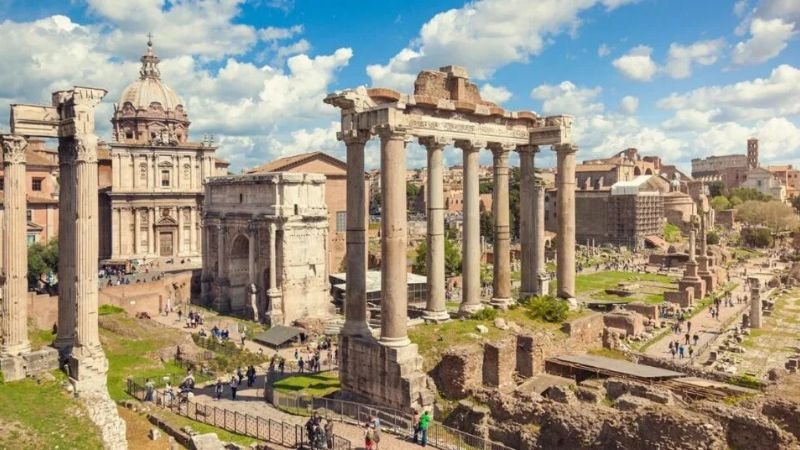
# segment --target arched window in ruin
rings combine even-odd
[[[634,176],[640,176],[641,174],[641,170],[637,165],[634,169]]]
[[[240,234],[235,238],[231,247],[231,258],[249,258],[249,239],[245,236]]]

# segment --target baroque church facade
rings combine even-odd
[[[101,258],[113,261],[142,260],[161,258],[198,258],[202,255],[201,226],[204,181],[209,177],[227,174],[228,164],[215,158],[215,147],[212,140],[206,139],[202,142],[189,141],[189,117],[180,97],[161,80],[157,57],[149,39],[145,53],[141,58],[139,78],[124,89],[114,109],[112,120],[112,141],[110,145],[111,173],[111,186],[101,192]]]

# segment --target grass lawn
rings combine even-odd
[[[52,371],[57,380],[40,382],[30,379],[0,384],[0,449],[52,449],[56,448],[81,449],[102,448],[99,431],[86,414],[81,404],[61,387],[61,382],[66,379],[60,371]]]
[[[616,271],[604,271],[592,273],[576,275],[576,290],[579,297],[597,301],[639,301],[652,304],[662,303],[663,299],[663,292],[674,288],[673,279],[667,275],[647,273],[639,273]],[[632,283],[640,285],[633,295],[626,297],[605,293],[606,289],[616,288],[621,283]]]
[[[38,350],[44,347],[50,345],[54,341],[55,335],[52,331],[52,329],[42,330],[34,328],[36,327],[31,323],[29,323],[28,331],[28,335],[31,345],[32,350]]]
[[[337,371],[331,371],[314,374],[292,376],[285,378],[277,382],[273,385],[275,390],[290,393],[300,393],[316,397],[322,397],[330,394],[340,389],[340,385]]]
[[[159,349],[177,342],[181,335],[180,331],[162,327],[154,328],[155,325],[132,318],[124,314],[115,314],[102,317],[100,331],[102,344],[109,362],[108,385],[110,395],[113,400],[122,400],[128,398],[124,391],[126,384],[126,379],[130,376],[137,378],[152,377],[155,381],[160,383],[162,377],[169,375],[173,377],[173,383],[180,381],[185,373],[184,369],[171,362],[162,363],[158,357],[157,353]]]

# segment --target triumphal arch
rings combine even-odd
[[[492,306],[505,307],[512,303],[509,219],[509,152],[518,151],[521,163],[521,208],[522,280],[521,295],[548,293],[544,253],[544,186],[534,177],[534,156],[541,146],[550,145],[557,153],[558,186],[557,295],[562,298],[574,298],[575,262],[575,227],[574,204],[576,146],[571,143],[572,116],[541,117],[529,111],[511,112],[481,98],[478,89],[462,67],[448,66],[436,71],[423,71],[417,76],[413,94],[402,94],[391,89],[362,87],[327,95],[325,102],[341,109],[341,131],[338,136],[347,146],[347,273],[345,321],[340,340],[340,376],[343,390],[382,404],[400,408],[428,407],[433,400],[416,346],[410,342],[407,332],[407,275],[406,144],[415,138],[427,149],[428,177],[427,200],[428,294],[425,318],[430,321],[449,320],[445,300],[443,149],[452,144],[463,153],[463,233],[462,266],[463,288],[460,311],[467,315],[483,307],[480,296],[479,153],[484,148],[493,153],[494,177],[495,258]],[[366,143],[375,135],[380,138],[382,289],[380,336],[376,341],[367,323],[366,282],[366,260],[367,256],[364,151]]]

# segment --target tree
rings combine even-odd
[[[749,247],[757,247],[761,248],[770,247],[773,242],[772,234],[769,229],[761,227],[756,228],[746,228],[742,230],[741,235],[742,242]]]
[[[461,273],[461,251],[456,241],[446,236],[445,241],[445,276],[450,277],[455,276]],[[427,241],[422,241],[418,246],[416,250],[416,256],[412,266],[412,271],[418,274],[427,275]]]
[[[787,231],[796,229],[800,223],[800,219],[791,206],[779,201],[767,201],[749,200],[736,207],[736,217],[748,227],[764,227],[773,232]]]
[[[480,235],[484,238],[486,243],[493,243],[494,237],[494,218],[492,212],[488,211],[485,211],[480,214]]]
[[[734,196],[738,197],[743,201],[755,200],[756,201],[767,201],[771,200],[771,196],[764,194],[757,190],[752,188],[734,188],[730,190],[729,198]]]
[[[484,181],[485,182],[480,182],[479,187],[479,193],[481,194],[485,194],[492,193],[493,191],[494,186],[492,182]]]
[[[57,272],[58,264],[58,239],[52,239],[46,244],[36,242],[28,246],[28,271],[27,275],[29,286],[36,286],[40,281],[49,287],[52,287],[49,281],[50,279],[46,275]]]
[[[725,184],[721,181],[713,181],[706,184],[707,188],[708,188],[709,194],[712,197],[724,196],[725,191],[726,189]]]
[[[723,196],[717,196],[712,198],[711,203],[712,208],[716,211],[720,211],[730,209],[731,205],[730,201],[727,197]]]
[[[410,182],[407,182],[406,184],[407,204],[411,204],[419,197],[421,189],[420,186]]]

